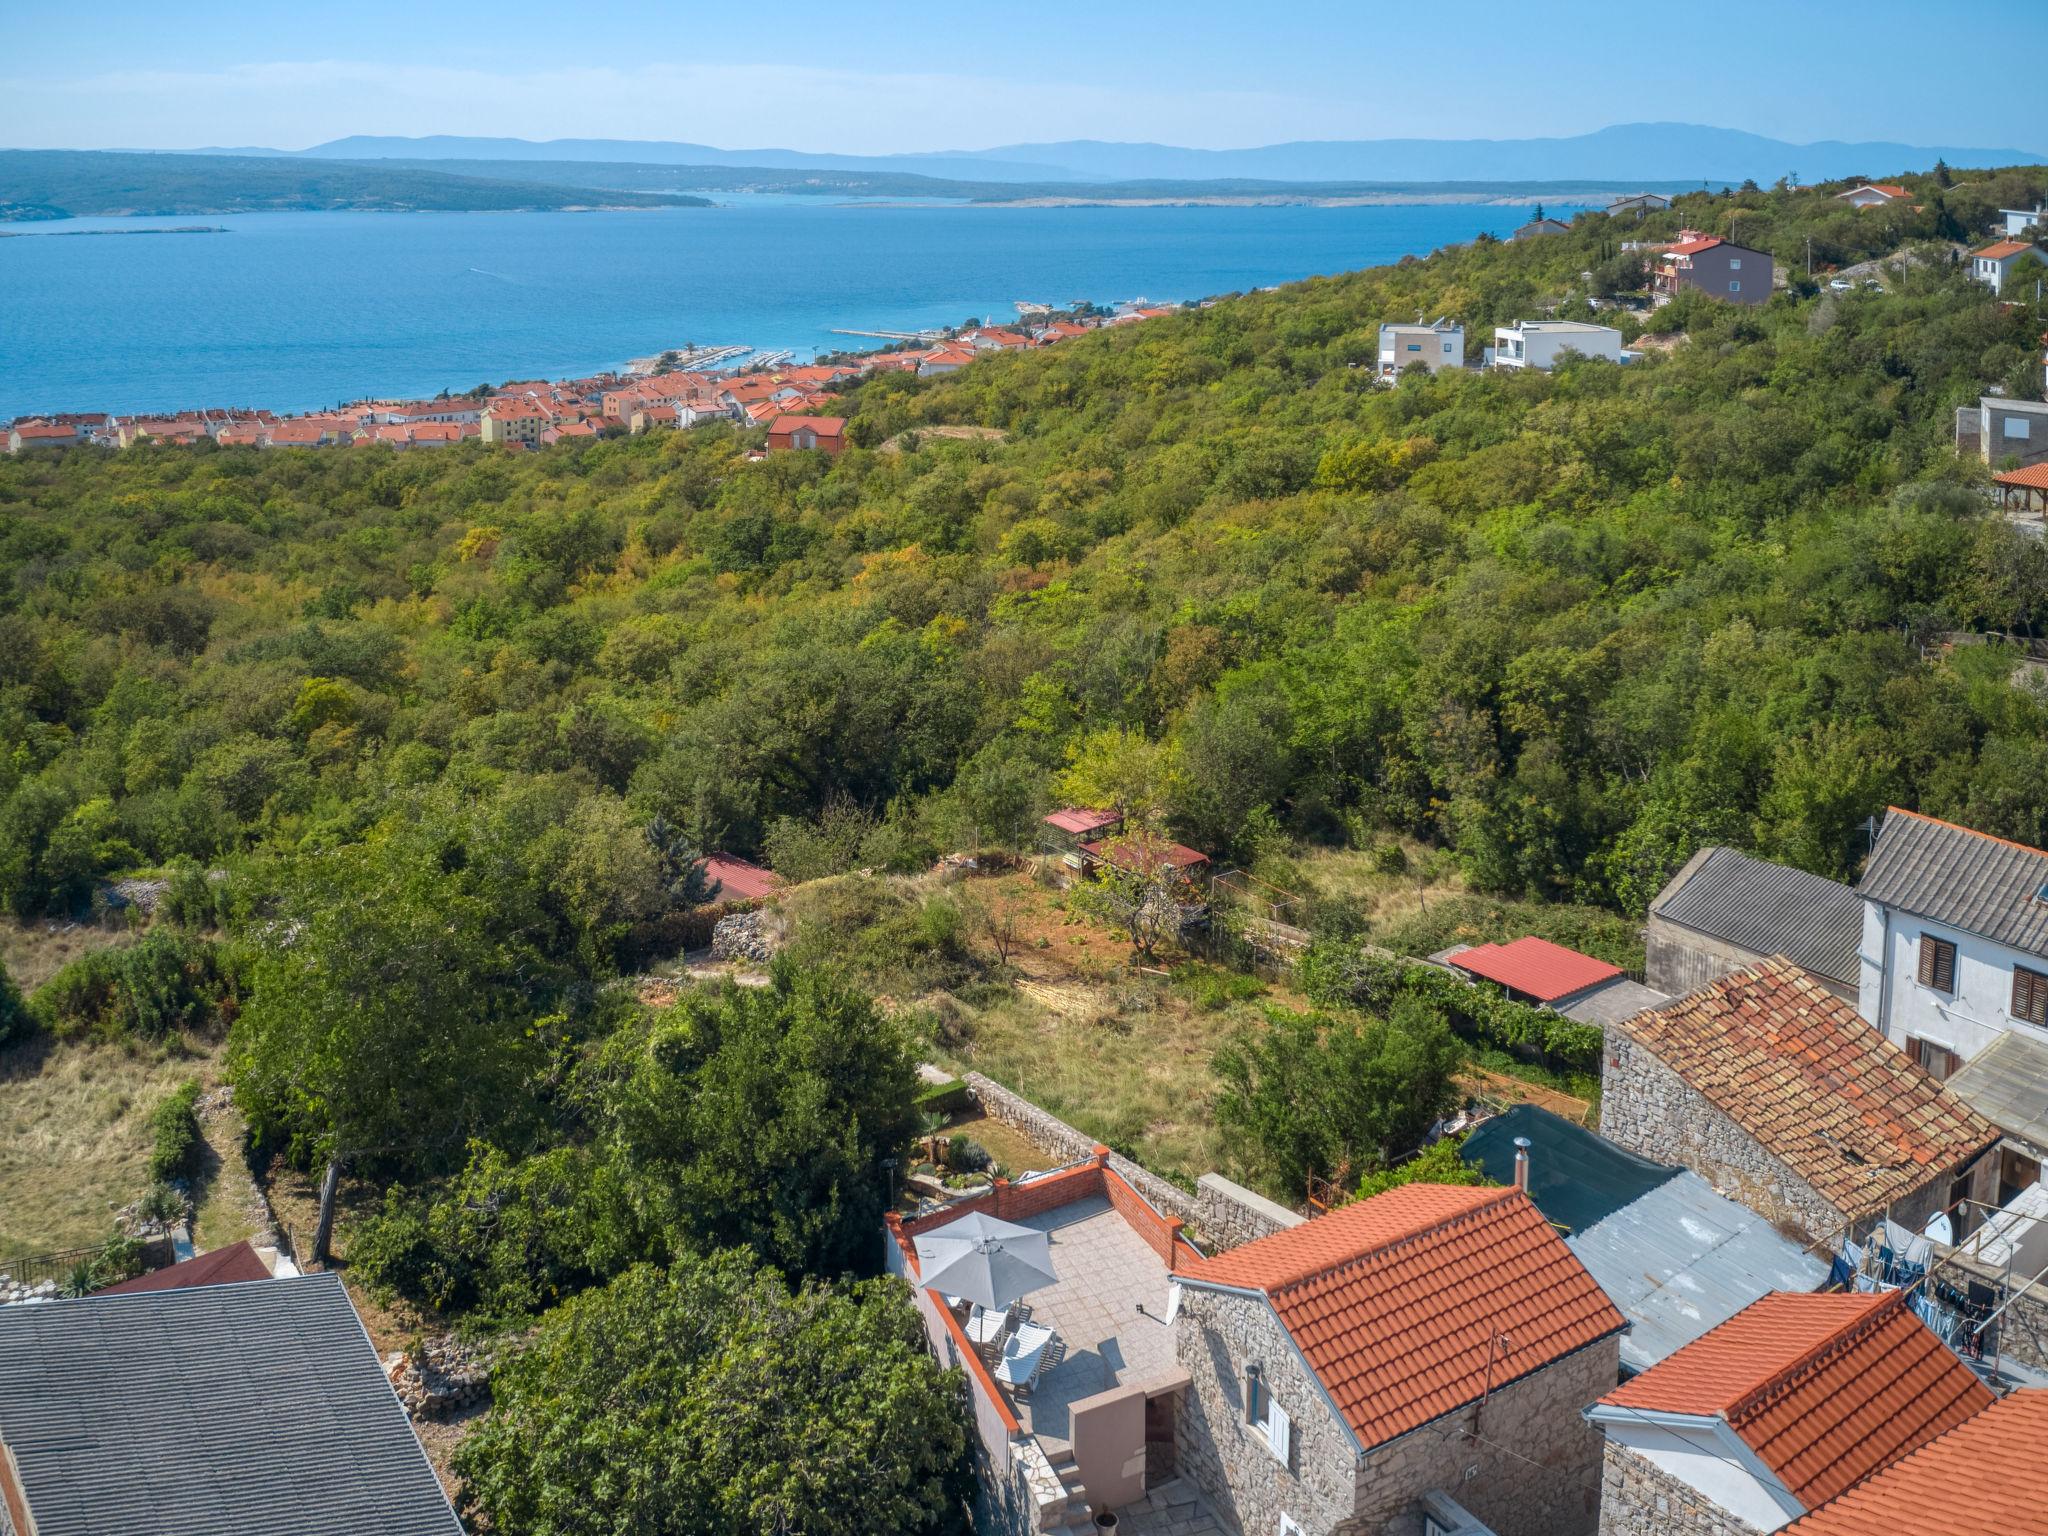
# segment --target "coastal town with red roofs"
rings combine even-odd
[[[718,422],[768,430],[766,451],[812,450],[835,454],[845,448],[845,420],[830,413],[834,389],[877,372],[896,371],[927,377],[954,373],[986,355],[1045,347],[1099,328],[1136,323],[1176,312],[1180,307],[1135,301],[1110,311],[1038,312],[1010,326],[977,325],[907,340],[888,350],[846,354],[799,366],[784,353],[762,358],[746,347],[720,347],[666,352],[629,363],[624,371],[558,381],[513,381],[488,391],[423,399],[366,399],[329,410],[292,415],[242,408],[189,409],[165,414],[122,414],[104,411],[52,413],[21,417],[0,428],[7,453],[88,445],[112,448],[188,445],[207,439],[223,447],[314,448],[372,445],[398,449],[439,448],[473,439],[519,451],[603,436],[686,428]]]

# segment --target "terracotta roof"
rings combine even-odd
[[[1449,964],[1543,1001],[1551,1001],[1623,975],[1622,968],[1535,936],[1526,936],[1504,945],[1491,943],[1467,948],[1448,957]]]
[[[1995,484],[2015,488],[2048,489],[2048,461],[2014,470],[1995,473],[1992,477]]]
[[[129,1294],[271,1278],[270,1272],[247,1241],[243,1240],[230,1245],[102,1289],[98,1295]]]
[[[2004,1536],[2048,1536],[2048,1463],[2039,1452],[2048,1434],[2048,1390],[2018,1390],[1785,1529],[1784,1536],[1977,1536],[1989,1531]]]
[[[1722,1418],[1809,1511],[1979,1412],[1993,1401],[1993,1394],[1908,1308],[1904,1291],[1878,1295],[1773,1292],[1600,1400],[1609,1407]]]
[[[1812,975],[1776,955],[1659,1009],[1639,1014],[1619,1026],[1850,1218],[1878,1211],[1936,1174],[1961,1164],[1998,1139],[1999,1131],[1933,1079]]]
[[[808,428],[821,438],[837,438],[843,434],[846,422],[844,418],[804,415],[778,415],[770,425],[770,433],[785,434]]]
[[[2029,242],[2017,240],[2002,240],[1972,253],[1975,257],[2002,260],[2035,250],[2034,246]]]
[[[1622,1330],[1625,1320],[1522,1190],[1417,1184],[1398,1188],[1224,1253],[1177,1277],[1190,1284],[1248,1289],[1263,1293],[1361,1444],[1371,1448],[1481,1398],[1487,1387],[1489,1358],[1495,1388]]]
[[[1689,256],[1721,245],[1723,241],[1718,237],[1707,236],[1677,244],[1667,248],[1667,253],[1680,256]]]
[[[1070,807],[1061,809],[1043,817],[1045,823],[1070,834],[1083,835],[1122,822],[1121,812]]]

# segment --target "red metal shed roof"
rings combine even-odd
[[[130,1294],[272,1278],[270,1271],[245,1240],[105,1288],[96,1294]]]
[[[1621,968],[1582,953],[1531,935],[1504,945],[1487,944],[1470,948],[1447,957],[1450,964],[1545,1002],[1570,995],[1623,974]]]
[[[1369,1449],[1478,1399],[1490,1383],[1496,1388],[1623,1329],[1624,1318],[1522,1190],[1413,1184],[1390,1191],[1224,1253],[1177,1277],[1185,1282],[1263,1292],[1361,1444]]]
[[[1165,839],[1142,835],[1131,837],[1117,837],[1084,843],[1081,850],[1103,861],[1124,869],[1148,870],[1164,865],[1181,870],[1208,863],[1208,856],[1197,850]]]
[[[1069,807],[1054,812],[1042,818],[1046,824],[1074,835],[1085,835],[1119,823],[1123,820],[1120,812]]]
[[[1993,1395],[1906,1306],[1903,1291],[1879,1295],[1771,1293],[1600,1400],[1614,1407],[1722,1418],[1809,1511],[1989,1406]]]

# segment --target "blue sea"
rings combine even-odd
[[[684,345],[745,345],[798,353],[881,344],[834,334],[837,329],[901,331],[1015,317],[1014,301],[1188,300],[1395,261],[1488,231],[1501,236],[1529,217],[1528,208],[1486,206],[1039,208],[830,203],[760,197],[703,209],[578,213],[290,213],[1,225],[0,254],[0,420],[37,411],[242,406],[301,412],[367,396],[417,396],[515,378],[579,376]],[[226,233],[83,237],[76,231],[218,226]]]

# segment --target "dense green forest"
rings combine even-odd
[[[1222,859],[1254,866],[1315,846],[1430,846],[1480,892],[1631,917],[1703,842],[1730,842],[1839,878],[1855,873],[1868,815],[1899,802],[2037,845],[2048,841],[2048,703],[2006,643],[1954,644],[1953,635],[2037,635],[2048,622],[2048,548],[1995,513],[1980,465],[1953,452],[1953,412],[1992,385],[2039,398],[2045,314],[2025,282],[2001,305],[1957,258],[1999,205],[2033,205],[2041,172],[1916,179],[1914,206],[1855,212],[1818,191],[1689,195],[1674,210],[1247,295],[927,380],[890,374],[847,391],[853,450],[747,459],[758,435],[711,428],[508,454],[478,444],[442,451],[64,450],[0,464],[0,903],[23,919],[90,911],[113,875],[163,872],[157,933],[0,1008],[0,1037],[46,1026],[150,1038],[202,1016],[232,1022],[227,1065],[260,1155],[342,1166],[372,1194],[347,1249],[357,1279],[483,1326],[542,1324],[463,1463],[473,1507],[514,1530],[605,1461],[603,1434],[645,1434],[680,1466],[737,1455],[697,1397],[649,1424],[578,1427],[646,1357],[678,1360],[673,1391],[759,1404],[762,1443],[801,1428],[774,1418],[776,1391],[828,1393],[842,1355],[890,1380],[891,1432],[831,1421],[834,1443],[874,1441],[905,1530],[946,1530],[959,1510],[943,1383],[898,1299],[819,1283],[871,1268],[890,1160],[918,1133],[911,1027],[869,1001],[829,934],[860,933],[941,962],[965,944],[960,910],[825,880],[814,925],[759,990],[689,988],[672,1008],[649,1010],[613,979],[671,953],[709,847],[762,858],[796,878],[925,867],[951,849],[1028,845],[1048,804],[1119,801]],[[1395,997],[1383,1021],[1282,1018],[1219,1061],[1234,1118],[1282,1174],[1371,1162],[1439,1101],[1459,1056],[1437,1009]],[[1792,284],[1755,309],[1690,297],[1615,322],[1648,341],[1632,363],[1373,380],[1379,322],[1450,313],[1478,347],[1494,326],[1639,286],[1638,242],[1690,225],[1774,251]],[[1364,1127],[1341,1146],[1281,1088],[1322,1058],[1359,1083],[1426,1075],[1431,1093],[1332,1106]],[[790,1487],[751,1493],[760,1530],[858,1529]],[[628,1487],[552,1530],[649,1529],[651,1489]],[[1318,1006],[1378,997],[1383,977],[1309,977]],[[717,1361],[692,1353],[705,1319],[746,1319]],[[1887,255],[1881,291],[1809,280]],[[920,433],[957,423],[1000,429],[976,441]],[[719,1510],[729,1486],[703,1477],[689,1496]],[[191,1140],[167,1120],[166,1161]]]
[[[110,152],[0,150],[0,222],[111,216],[216,214],[285,211],[506,211],[559,210],[599,204],[612,207],[708,206],[707,199],[684,195],[607,190],[595,196],[591,187],[565,184],[565,177],[512,178],[459,175],[431,168],[251,157]]]

